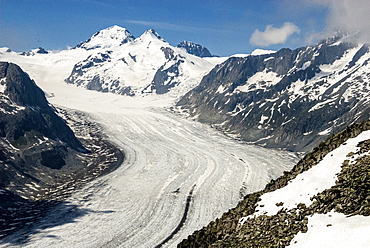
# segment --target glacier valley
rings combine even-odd
[[[51,54],[26,58],[11,53],[2,55],[1,59],[16,63],[21,66],[45,92],[51,104],[60,108],[83,112],[96,122],[102,125],[108,138],[125,153],[124,163],[115,171],[91,182],[70,196],[63,207],[57,205],[43,219],[31,226],[3,239],[0,247],[47,247],[173,247],[197,229],[201,228],[238,203],[244,195],[261,189],[273,178],[277,178],[286,170],[290,170],[299,159],[295,153],[249,145],[229,138],[206,125],[190,120],[179,114],[169,111],[178,99],[173,95],[124,96],[86,90],[64,82],[80,55],[63,57],[62,53],[57,56]],[[86,51],[75,51],[75,53],[87,53]]]

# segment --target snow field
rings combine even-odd
[[[310,248],[313,247],[338,248],[346,248],[350,247],[363,248],[369,247],[370,241],[370,216],[353,216],[349,217],[340,213],[330,212],[326,214],[316,214],[308,218],[308,233],[303,233],[299,232],[291,242],[291,243],[288,247]]]
[[[356,137],[349,139],[343,144],[336,149],[326,155],[317,165],[306,171],[300,174],[286,186],[280,189],[262,195],[259,204],[256,209],[256,213],[251,216],[244,217],[239,221],[242,223],[247,219],[254,216],[267,215],[271,216],[277,214],[278,211],[284,208],[289,209],[295,208],[299,203],[303,203],[307,206],[311,206],[312,202],[310,198],[319,193],[334,186],[337,179],[337,174],[340,173],[343,161],[349,159],[347,156],[350,152],[356,152],[358,143],[365,140],[370,139],[370,131],[364,131]],[[283,205],[280,204],[276,205],[282,201]]]

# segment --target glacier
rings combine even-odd
[[[21,243],[23,247],[153,247],[157,246],[172,247],[196,230],[207,224],[235,205],[248,193],[262,189],[272,178],[276,178],[289,169],[298,161],[297,154],[250,145],[229,138],[208,126],[185,118],[179,114],[169,111],[178,97],[172,94],[139,96],[131,97],[92,91],[66,84],[64,80],[81,57],[89,54],[88,50],[60,51],[56,57],[54,53],[23,57],[11,52],[1,54],[0,59],[19,64],[36,82],[45,92],[52,104],[61,108],[84,112],[93,120],[103,126],[108,138],[124,152],[126,157],[124,162],[117,170],[90,183],[75,192],[66,201],[64,206],[56,206],[39,222],[2,240],[0,247],[17,247]],[[183,222],[180,229],[174,232],[181,222]],[[184,212],[188,203],[188,212]],[[78,211],[84,214],[77,215]]]

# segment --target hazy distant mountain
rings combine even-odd
[[[48,54],[49,52],[44,49],[45,48],[40,47],[39,48],[30,50],[31,51],[26,52],[22,52],[21,55],[28,56],[34,56],[36,54]],[[6,51],[9,52],[11,52],[11,50]]]
[[[7,47],[4,47],[0,48],[0,53],[9,53],[13,51],[9,48]]]
[[[368,119],[370,108],[370,88],[368,71],[370,71],[370,54],[368,45],[345,42],[346,37],[336,36],[323,41],[316,45],[299,48],[295,50],[283,49],[275,53],[241,57],[232,57],[220,65],[216,66],[209,74],[204,77],[199,85],[188,93],[178,102],[178,106],[186,111],[198,121],[209,123],[220,129],[246,141],[271,147],[286,148],[295,151],[308,151],[329,135],[341,130],[352,123]]]

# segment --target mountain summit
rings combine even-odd
[[[97,32],[89,39],[86,41],[81,43],[76,46],[78,48],[83,48],[87,50],[98,48],[109,48],[115,46],[119,46],[128,42],[132,42],[135,38],[128,30],[119,26],[115,25]]]
[[[147,41],[159,39],[158,40],[165,42],[165,40],[153,29],[148,29],[150,30],[146,30],[137,40]]]
[[[204,47],[199,44],[193,42],[187,41],[183,41],[176,46],[179,48],[184,48],[187,53],[192,54],[199,57],[213,57],[209,50],[205,47]]]

